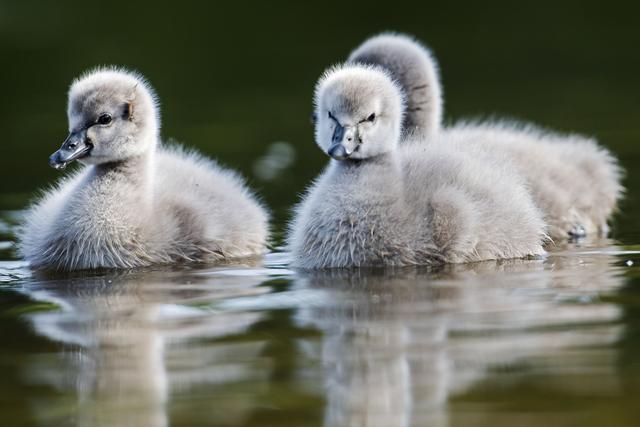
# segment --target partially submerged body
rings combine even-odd
[[[491,156],[479,147],[468,146],[443,134],[435,135],[428,144],[422,137],[399,144],[402,98],[399,89],[382,69],[353,65],[329,70],[318,84],[316,95],[316,143],[334,159],[311,187],[298,207],[290,227],[289,244],[296,266],[307,268],[424,264],[430,265],[543,255],[544,223],[522,180],[505,155]]]
[[[24,257],[36,268],[51,268],[63,270],[90,269],[103,267],[124,268],[181,262],[213,262],[259,254],[264,251],[268,220],[259,205],[247,191],[241,178],[231,171],[221,168],[199,155],[186,153],[181,150],[163,148],[156,151],[147,176],[139,176],[140,165],[133,172],[126,167],[103,170],[97,167],[85,167],[61,181],[56,188],[48,192],[27,214],[21,246]]]
[[[621,184],[622,170],[611,153],[597,143],[595,139],[573,134],[563,135],[543,130],[533,126],[496,122],[482,123],[465,123],[445,128],[441,132],[449,138],[459,140],[470,146],[478,146],[491,156],[506,155],[530,190],[534,201],[543,213],[548,233],[552,240],[558,243],[569,238],[581,238],[587,236],[605,236],[609,231],[608,222],[624,192]]]
[[[20,237],[20,251],[34,268],[65,270],[105,268],[125,268],[181,262],[213,262],[264,253],[268,231],[267,214],[238,175],[197,154],[158,146],[159,119],[153,93],[140,76],[117,70],[99,70],[75,82],[70,91],[69,104],[70,136],[60,149],[51,156],[51,165],[59,169],[77,158],[87,166],[63,179],[29,209]]]
[[[332,161],[310,189],[298,208],[291,228],[290,243],[295,265],[304,268],[371,266],[435,265],[496,259],[543,255],[544,225],[540,212],[535,206],[520,178],[505,165],[487,158],[475,158],[446,140],[437,146],[428,146],[416,141],[400,146],[397,153],[359,162]]]

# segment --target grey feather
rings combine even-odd
[[[352,128],[362,141],[360,148],[345,160],[333,160],[310,188],[297,208],[289,228],[288,241],[295,267],[310,268],[423,264],[430,265],[543,255],[542,243],[545,238],[544,222],[523,181],[505,156],[490,156],[480,147],[474,148],[444,134],[435,134],[430,144],[425,144],[422,135],[399,144],[403,105],[402,90],[386,70],[371,66],[347,65],[330,69],[321,79],[316,88],[316,142],[323,151],[331,152],[331,135],[338,123],[346,128]],[[377,119],[370,123],[362,120],[372,110]]]
[[[88,155],[80,160],[85,166],[63,178],[30,208],[20,232],[19,248],[22,255],[35,268],[66,270],[104,268],[124,268],[180,262],[217,261],[264,253],[268,232],[268,218],[265,210],[251,193],[239,176],[196,153],[159,145],[159,111],[155,95],[146,81],[137,74],[111,68],[94,70],[73,83],[69,92],[69,126],[72,131],[107,110],[115,119],[108,125],[91,127],[87,132],[94,147]],[[133,115],[118,115],[127,103],[131,104]]]
[[[367,39],[349,55],[348,62],[381,66],[388,71],[401,87],[406,101],[406,109],[402,125],[404,136],[414,134],[429,135],[438,131],[441,126],[443,103],[438,64],[430,50],[409,36],[393,33],[383,33]]]
[[[453,139],[466,142],[469,146],[477,144],[483,147],[487,153],[499,156],[506,155],[530,188],[533,198],[548,224],[548,234],[558,243],[568,238],[583,235],[604,235],[609,231],[608,223],[625,191],[621,183],[623,171],[615,157],[592,138],[574,134],[562,134],[541,129],[536,126],[505,121],[463,122],[447,127],[440,126],[442,89],[437,72],[438,68],[434,55],[419,42],[408,36],[384,32],[367,40],[351,54],[349,60],[381,65],[386,68],[401,85],[406,95],[409,108],[405,116],[403,133],[409,136],[416,127],[430,130],[432,135],[439,130],[445,139]],[[429,101],[425,104],[431,107],[412,111],[410,107],[420,104],[424,99]],[[413,93],[410,88],[421,88]]]

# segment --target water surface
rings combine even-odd
[[[30,272],[20,260],[1,262],[0,314],[3,324],[0,337],[4,343],[0,368],[6,375],[0,386],[3,425],[280,426],[366,426],[583,425],[637,425],[640,372],[637,356],[640,346],[640,292],[638,286],[640,254],[607,240],[555,250],[545,260],[513,260],[436,268],[366,269],[308,273],[287,269],[288,253],[271,252],[262,264],[160,268],[63,275],[43,275]]]

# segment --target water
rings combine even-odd
[[[306,9],[302,3],[282,0],[258,4],[213,2],[169,4],[145,0],[126,4],[0,0],[0,78],[3,82],[0,121],[3,136],[0,175],[0,426],[370,426],[636,426],[640,424],[640,195],[640,134],[638,5],[619,6],[586,1],[521,4],[395,3],[392,11],[368,2],[325,2]],[[60,275],[35,274],[14,254],[15,227],[33,194],[61,175],[47,166],[47,158],[66,137],[65,100],[68,83],[83,70],[101,64],[119,64],[142,71],[156,88],[162,104],[164,138],[183,142],[242,172],[272,210],[277,246],[293,203],[327,160],[314,145],[310,121],[312,86],[325,67],[346,57],[351,49],[372,33],[390,29],[411,33],[430,44],[441,63],[447,121],[486,113],[528,119],[556,129],[594,135],[617,155],[626,169],[627,194],[609,239],[553,248],[545,260],[491,262],[435,269],[360,270],[309,274],[287,268],[288,254],[275,250],[263,260],[252,260],[245,265],[165,267],[124,272]]]
[[[0,386],[3,425],[277,426],[409,426],[540,425],[637,425],[640,376],[637,353],[640,349],[640,251],[626,249],[608,240],[553,251],[545,260],[517,260],[450,266],[434,270],[419,268],[304,273],[287,269],[287,253],[271,252],[263,262],[221,267],[208,266],[143,269],[137,271],[40,275],[30,272],[21,261],[4,261],[0,266],[2,281],[0,299],[3,380]]]

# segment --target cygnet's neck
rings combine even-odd
[[[151,144],[150,149],[141,154],[121,161],[105,163],[93,166],[86,183],[88,196],[92,198],[94,203],[105,211],[134,212],[141,217],[152,208],[153,191],[152,186],[155,152],[155,144]]]
[[[155,150],[150,150],[134,157],[130,157],[124,160],[99,164],[94,166],[94,179],[100,180],[109,179],[126,180],[132,184],[136,184],[141,189],[149,184],[151,177],[151,169]]]
[[[372,169],[388,170],[390,172],[399,171],[400,166],[399,161],[399,157],[395,151],[392,151],[364,159],[350,159],[339,161],[332,161],[332,163],[337,170],[350,171],[362,171],[367,170],[367,174]]]
[[[339,192],[341,188],[348,193],[351,199],[358,198],[362,203],[387,204],[404,203],[402,179],[402,173],[398,154],[394,151],[361,160],[354,160],[332,161],[330,168],[331,174],[335,180],[334,184]]]

